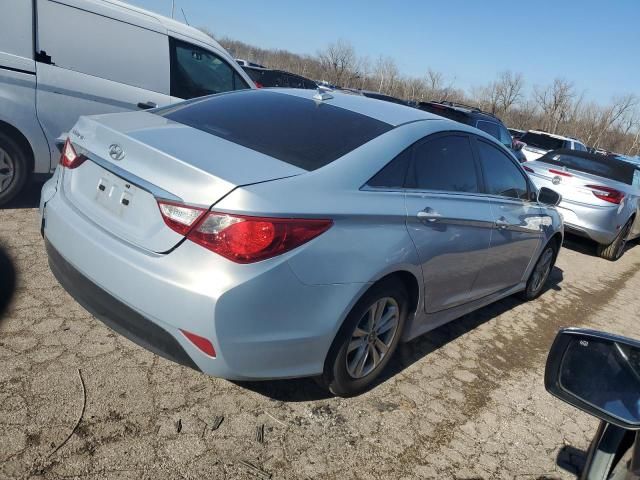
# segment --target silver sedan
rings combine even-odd
[[[598,243],[597,253],[603,258],[615,261],[621,257],[628,241],[640,236],[640,167],[615,157],[570,150],[555,150],[524,166],[532,181],[539,187],[550,187],[558,191],[562,196],[562,201],[559,205],[559,209],[564,219],[565,229],[570,232],[591,239]]]
[[[216,95],[150,111],[81,118],[71,131],[54,177],[44,186],[41,201],[42,229],[52,271],[67,291],[100,320],[139,344],[159,354],[212,375],[233,379],[263,379],[316,376],[335,394],[349,396],[367,389],[388,363],[399,342],[409,340],[455,318],[516,292],[528,300],[541,294],[562,242],[562,222],[554,206],[560,197],[547,189],[538,192],[510,153],[493,138],[476,129],[408,107],[358,96],[300,90],[255,90]]]

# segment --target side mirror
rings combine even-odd
[[[539,203],[555,206],[559,205],[562,200],[562,196],[557,192],[553,190],[546,187],[541,187],[538,193],[537,199]]]
[[[604,421],[628,430],[640,430],[640,342],[611,334],[591,330],[570,328],[561,330],[557,335],[548,356],[545,373],[545,387],[550,394]]]

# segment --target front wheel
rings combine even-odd
[[[335,395],[345,397],[356,395],[369,388],[388,363],[396,349],[404,327],[408,312],[408,296],[403,284],[393,278],[374,285],[358,302],[347,317],[333,342],[326,361],[321,383]]]
[[[599,244],[597,250],[598,256],[611,261],[619,260],[624,252],[626,245],[633,223],[633,218],[627,222],[610,245],[605,245]]]
[[[558,250],[556,242],[552,241],[545,246],[528,279],[524,290],[519,295],[522,299],[527,301],[532,300],[540,296],[554,266]]]

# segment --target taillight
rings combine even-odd
[[[524,170],[527,172],[531,173],[535,173],[533,169],[527,166],[525,166],[523,165]]]
[[[598,198],[605,201],[616,204],[620,204],[624,197],[624,193],[616,189],[610,187],[597,185],[586,185],[586,187],[591,189],[593,194]]]
[[[159,208],[164,221],[171,229],[182,235],[186,235],[193,227],[200,218],[204,216],[206,209],[184,205],[176,203],[163,201],[158,201]]]
[[[558,175],[568,177],[572,177],[572,174],[564,171],[553,169],[549,169],[549,172]]]
[[[63,147],[59,163],[64,167],[71,169],[77,168],[79,166],[88,158],[83,155],[78,155],[75,150],[68,137]]]
[[[264,88],[264,85],[257,81],[254,82],[257,88]]]
[[[175,231],[186,236],[190,240],[234,262],[243,264],[252,263],[279,255],[298,247],[321,234],[331,227],[333,221],[322,219],[306,219],[258,217],[212,212],[205,213],[203,209],[159,201],[160,210],[166,224]]]

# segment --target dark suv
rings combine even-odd
[[[526,158],[521,150],[522,144],[514,140],[506,127],[498,117],[492,114],[471,106],[452,102],[439,102],[431,101],[429,102],[420,102],[417,106],[419,109],[445,117],[477,128],[489,134],[497,139],[507,148],[511,151],[518,161],[522,163],[526,161]]]
[[[241,66],[244,70],[253,81],[258,88],[269,87],[295,88],[308,89],[316,89],[318,84],[314,81],[299,75],[284,71],[271,69],[248,66]]]

